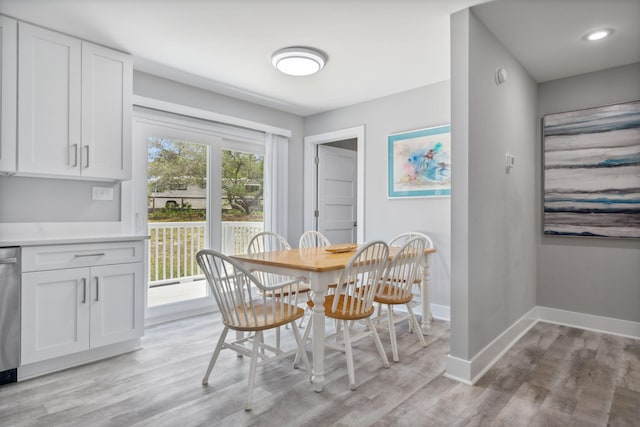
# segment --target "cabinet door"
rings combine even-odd
[[[91,339],[90,346],[93,348],[143,336],[144,306],[144,269],[142,263],[130,263],[95,267],[91,268]]]
[[[19,35],[18,54],[18,172],[27,173],[80,176],[81,120],[81,40],[20,22],[18,26]]]
[[[11,173],[15,173],[16,169],[16,147],[17,141],[16,137],[17,121],[16,110],[17,94],[16,90],[17,82],[17,21],[0,15],[0,64],[1,68],[0,73],[0,172]]]
[[[86,42],[82,42],[82,173],[84,177],[119,179],[129,179],[131,175],[131,124],[132,106],[131,102],[132,86],[132,61],[130,56],[122,53]]]
[[[21,323],[21,364],[27,364],[89,349],[89,324],[90,316],[89,285],[89,268],[26,273],[22,274]]]

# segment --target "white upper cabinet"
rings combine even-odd
[[[18,98],[18,171],[22,173],[53,175],[80,176],[81,152],[81,40],[20,22],[19,27],[18,67],[19,73]]]
[[[17,141],[16,136],[16,98],[17,94],[16,90],[17,80],[17,21],[0,15],[0,133],[0,173],[7,173],[11,174],[16,172],[16,145]]]
[[[82,166],[83,170],[82,175],[99,178],[130,179],[131,174],[131,125],[132,63],[131,56],[86,42],[82,42]]]
[[[132,62],[130,56],[52,31],[20,22],[18,28],[19,35],[18,56],[18,173],[32,175],[69,176],[116,180],[130,179],[131,169],[131,120]]]

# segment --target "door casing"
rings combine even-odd
[[[303,222],[304,230],[314,230],[316,226],[314,213],[317,199],[317,177],[315,171],[316,170],[314,161],[316,153],[316,145],[355,138],[357,142],[357,243],[363,243],[365,240],[365,223],[364,219],[365,206],[364,193],[365,175],[364,162],[365,154],[364,147],[365,125],[360,125],[353,127],[304,137],[304,191],[303,210],[304,218]]]

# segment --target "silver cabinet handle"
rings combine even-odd
[[[82,148],[86,148],[86,160],[84,168],[89,168],[90,162],[90,146],[86,145]]]
[[[99,300],[99,279],[100,278],[96,277],[96,296],[95,301],[98,302]]]
[[[1,258],[0,260],[0,264],[13,264],[17,263],[17,258]]]
[[[106,254],[104,253],[94,253],[90,254],[75,254],[74,256],[75,258],[90,257],[104,256]]]
[[[87,287],[86,278],[82,278],[83,286],[83,297],[82,302],[83,304],[86,303],[86,295]]]
[[[74,167],[74,168],[78,166],[78,144],[73,144],[69,146],[71,147],[69,148],[73,147],[73,151],[74,159],[72,167]],[[71,163],[71,161],[68,162]]]

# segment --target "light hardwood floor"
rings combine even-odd
[[[383,369],[373,343],[366,339],[354,345],[357,390],[349,391],[344,354],[328,351],[326,363],[327,382],[323,392],[315,394],[303,370],[291,370],[291,360],[286,360],[258,368],[251,413],[243,410],[248,374],[248,358],[238,358],[229,349],[222,352],[207,387],[200,383],[221,327],[218,315],[204,315],[148,328],[143,341],[144,348],[139,351],[0,388],[0,426],[194,426],[205,425],[238,426],[465,426],[469,425],[540,426],[640,426],[640,341],[538,322],[475,386],[468,386],[443,377],[449,346],[448,322],[436,321],[427,338],[428,347],[420,347],[415,336],[408,333],[406,324],[397,330],[401,361]],[[381,333],[384,344],[390,354],[389,335]],[[283,339],[291,334],[283,331]]]

